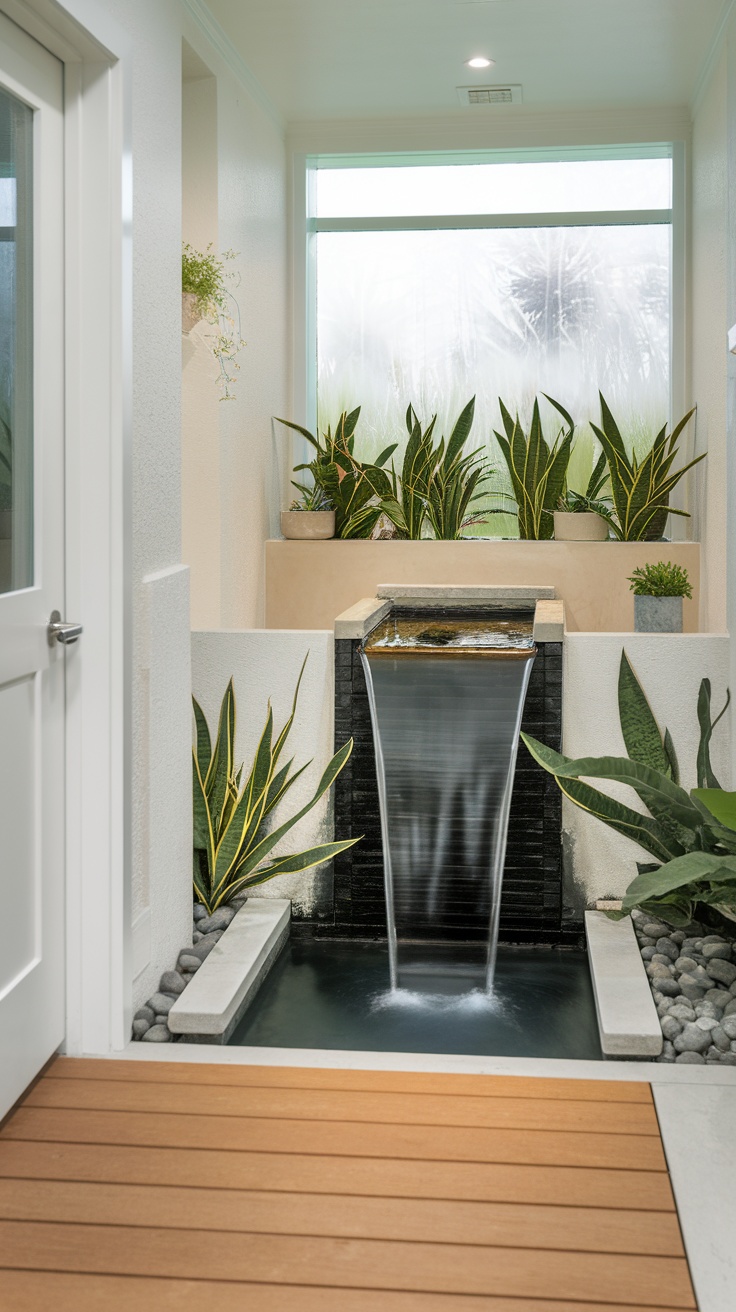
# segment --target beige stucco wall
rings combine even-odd
[[[666,559],[687,567],[693,586],[693,600],[684,602],[684,630],[692,632],[698,629],[699,544],[695,543],[594,543],[491,541],[461,542],[347,541],[305,542],[273,540],[266,543],[266,623],[270,628],[331,628],[336,616],[364,597],[372,597],[379,583],[551,585],[565,602],[568,627],[574,631],[633,631],[633,599],[627,579],[636,565]]]

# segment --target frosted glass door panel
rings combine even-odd
[[[501,425],[498,398],[528,418],[535,393],[548,392],[568,408],[581,427],[598,416],[599,387],[633,437],[645,443],[669,415],[671,228],[666,225],[341,233],[318,234],[318,405],[321,426],[333,422],[342,409],[361,405],[361,452],[375,455],[390,441],[406,442],[403,416],[410,401],[423,418],[437,412],[444,433],[472,394],[478,396],[471,445],[488,445],[495,465],[501,457],[491,431]]]
[[[32,167],[33,110],[0,87],[0,594],[25,588],[33,584],[33,308],[32,264],[33,256]]]

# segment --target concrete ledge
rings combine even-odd
[[[586,934],[602,1051],[606,1057],[629,1058],[645,1058],[659,1055],[662,1051],[663,1039],[658,1016],[630,917],[615,922],[599,911],[587,911],[585,915]]]
[[[513,606],[522,609],[533,609],[539,599],[553,599],[556,591],[552,585],[529,586],[428,584],[379,584],[376,590],[378,597],[417,607],[433,607],[444,604],[476,604],[503,609]]]
[[[227,1043],[247,1007],[288,939],[292,904],[289,899],[251,898],[240,910],[169,1012],[168,1023],[172,1032],[186,1036],[187,1041],[215,1044]]]
[[[389,612],[391,608],[389,601],[383,601],[373,597],[363,599],[337,616],[334,623],[334,633],[335,639],[361,639],[367,636]]]
[[[541,599],[537,601],[535,609],[533,634],[535,642],[560,642],[564,641],[565,621],[565,611],[564,600],[545,600]]]

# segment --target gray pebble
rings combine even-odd
[[[656,1001],[658,1015],[661,1017],[669,1014],[672,1004],[670,999],[662,998],[658,1003],[655,996],[655,1003]]]
[[[665,1040],[663,1044],[662,1053],[656,1060],[662,1062],[674,1062],[676,1055],[673,1045],[670,1041]]]
[[[691,956],[681,955],[675,961],[675,968],[680,973],[684,973],[692,971],[696,969],[698,964]]]
[[[159,985],[159,990],[164,993],[173,994],[177,996],[181,994],[186,986],[186,982],[181,974],[177,971],[166,971],[161,977]]]
[[[736,997],[733,997],[731,1001],[727,1003],[724,1009],[724,1016],[728,1016],[736,1014]]]
[[[638,940],[641,947],[655,947],[656,940],[645,935],[636,933]]]
[[[670,1015],[683,1023],[696,1020],[696,1015],[694,1009],[681,1003],[675,1003],[670,1011]]]
[[[199,958],[200,960],[204,960],[214,947],[221,936],[221,931],[215,931],[201,938],[198,942],[194,944],[191,950],[191,955]]]
[[[712,1042],[721,1052],[730,1051],[730,1038],[724,1030],[722,1026],[717,1026],[711,1033],[711,1038]]]
[[[646,946],[641,949],[642,959],[647,962],[652,960],[657,950],[655,946],[646,947]]]
[[[654,965],[654,963],[666,966],[669,971],[673,970],[672,959],[661,952],[657,951],[651,960]]]
[[[207,914],[206,908],[200,903],[194,903],[193,910],[193,920],[196,922],[206,918]]]
[[[193,944],[199,942],[203,936],[199,931],[200,930],[195,929],[192,934]]]
[[[696,1003],[694,1009],[697,1017],[715,1017],[717,1014],[717,1010],[712,1003],[709,1003],[705,997],[702,1001]]]
[[[183,971],[194,972],[201,966],[201,960],[198,956],[194,956],[192,952],[186,950],[179,954],[178,963],[179,968]]]
[[[680,979],[680,988],[683,995],[691,1002],[701,1001],[704,996],[704,990],[691,982],[685,982],[685,976]]]
[[[139,1039],[152,1027],[149,1021],[145,1019],[134,1019],[132,1026],[132,1030],[134,1038]]]
[[[680,989],[679,982],[673,978],[657,977],[656,986],[659,992],[664,995],[673,998],[680,994]]]
[[[709,942],[706,938],[703,945],[703,955],[706,961],[712,960],[717,958],[727,960],[731,959],[731,946],[721,940],[714,940]]]
[[[710,1003],[717,1008],[717,1010],[722,1011],[729,1001],[731,996],[727,990],[722,988],[720,989],[715,988],[710,990],[705,994],[704,1001]]]
[[[172,995],[163,993],[156,993],[149,1000],[149,1006],[153,1009],[157,1016],[167,1015],[176,998]]]
[[[681,952],[685,955],[692,951],[700,952],[702,949],[702,938],[695,938],[691,937],[683,940],[681,947]]]
[[[672,961],[676,960],[680,954],[677,946],[668,937],[663,937],[657,940],[656,947],[657,953]]]
[[[135,1014],[133,1020],[144,1020],[148,1021],[149,1025],[153,1023],[154,1019],[154,1011],[148,1006],[142,1006]]]
[[[679,1054],[687,1051],[701,1052],[710,1046],[710,1030],[701,1028],[697,1022],[685,1024],[682,1031],[674,1040],[674,1046]]]
[[[219,908],[210,916],[200,921],[198,927],[203,934],[207,934],[213,931],[220,930],[224,931],[232,921],[236,913],[234,909],[228,906]]]
[[[659,962],[652,961],[647,963],[645,967],[647,975],[654,981],[658,981],[659,979],[672,977],[675,968],[670,965]]]
[[[717,1047],[712,1046],[705,1052],[706,1064],[720,1064],[721,1052]]]
[[[668,1040],[673,1040],[682,1032],[682,1025],[677,1019],[670,1015],[662,1017],[661,1024],[662,1033]]]
[[[732,1052],[725,1052],[721,1054],[721,1064],[725,1065],[736,1066],[736,1053]]]
[[[707,970],[710,977],[729,986],[736,981],[736,966],[730,962],[718,958],[714,958],[708,962]]]
[[[736,1040],[736,1015],[731,1014],[723,1018],[721,1022],[721,1027],[730,1040]]]
[[[677,945],[681,945],[683,943],[686,936],[684,930],[678,930],[670,933],[670,940]]]
[[[660,938],[669,935],[668,927],[661,923],[649,920],[642,925],[642,933],[655,941]]]
[[[146,1033],[142,1036],[142,1041],[155,1042],[170,1042],[172,1037],[168,1027],[164,1024],[157,1024],[148,1029]]]
[[[705,1059],[701,1052],[687,1050],[679,1053],[676,1058],[677,1064],[705,1064]]]

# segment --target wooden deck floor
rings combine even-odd
[[[5,1312],[143,1312],[206,1306],[217,1312],[539,1312],[668,1312],[696,1308],[649,1085],[626,1083],[165,1063],[58,1059],[0,1131],[0,1305]]]

